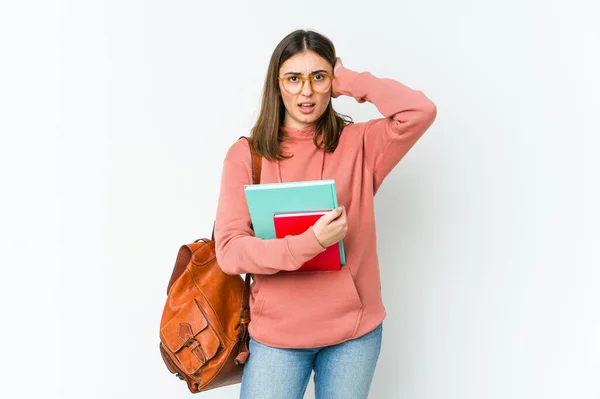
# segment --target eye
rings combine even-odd
[[[289,82],[293,83],[297,83],[298,81],[298,77],[296,76],[290,76],[288,79]]]
[[[325,75],[321,74],[317,74],[313,76],[313,80],[318,81],[325,79]]]

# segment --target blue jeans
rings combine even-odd
[[[317,399],[367,399],[381,347],[382,337],[382,323],[376,329],[362,336],[336,345],[304,349],[286,349],[269,347],[250,338],[250,355],[244,367],[240,397],[242,399],[302,399],[306,390],[312,370],[314,369],[315,395]]]

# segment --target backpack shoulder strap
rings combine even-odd
[[[253,144],[251,137],[242,136],[240,139],[246,139],[248,143],[250,150],[251,155],[252,177],[252,184],[260,184],[261,171],[262,167],[262,158],[256,151]]]
[[[248,323],[250,322],[249,299],[249,294],[252,275],[246,272],[242,300],[242,308],[240,316],[240,323],[242,330],[238,352],[238,354],[235,359],[235,364],[244,364],[249,355],[249,342]],[[243,136],[239,139],[246,139],[250,148],[252,172],[252,184],[260,184],[262,164],[262,158],[256,151],[252,142],[252,138]]]

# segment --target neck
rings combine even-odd
[[[315,125],[310,125],[303,127],[299,128],[288,126],[282,126],[281,129],[285,134],[285,137],[291,140],[296,141],[300,140],[301,141],[312,141],[314,135],[315,129]]]

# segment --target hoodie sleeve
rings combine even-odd
[[[374,105],[385,118],[371,120],[360,125],[363,136],[363,143],[366,163],[369,170],[373,173],[374,187],[375,193],[384,179],[425,132],[436,118],[437,110],[435,104],[420,91],[414,90],[392,79],[379,78],[367,72],[358,73],[341,66],[336,70],[333,86],[334,93],[353,97],[360,103],[367,101]]]
[[[251,184],[251,166],[250,151],[246,140],[238,140],[229,150],[224,160],[222,173],[215,228],[216,254],[218,263],[223,271],[228,274],[274,274],[282,270],[293,271],[298,269],[306,262],[325,250],[317,240],[312,227],[299,235],[276,239],[265,240],[255,237],[251,225],[251,220],[244,193],[244,184]]]

